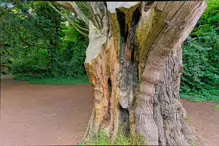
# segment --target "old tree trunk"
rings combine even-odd
[[[92,131],[99,130],[103,130],[110,136],[112,142],[121,127],[126,133],[130,133],[133,136],[139,134],[143,136],[148,145],[189,145],[193,140],[193,135],[190,130],[185,121],[186,113],[179,99],[180,78],[183,70],[181,45],[190,33],[207,6],[204,1],[182,1],[180,2],[90,2],[91,10],[96,18],[89,22],[89,45],[87,49],[86,56],[85,67],[94,89],[94,96],[93,109],[92,113],[85,136],[92,135]]]

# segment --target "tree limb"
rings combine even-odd
[[[87,31],[88,31],[88,30],[81,27],[77,24],[72,21],[69,17],[70,16],[66,16],[68,15],[62,13],[58,10],[49,2],[48,2],[51,7],[57,12],[61,15],[65,17],[72,26],[81,34],[86,37],[88,37],[88,34],[85,33],[80,30],[81,29]]]
[[[86,25],[89,26],[89,20],[84,14],[78,7],[75,2],[60,2],[56,1],[57,4],[62,7],[72,12],[77,16],[80,17],[78,18],[85,22]]]
[[[68,10],[72,12],[77,16],[78,16],[77,12],[73,9],[72,10],[72,6],[67,2],[60,2],[56,1],[56,3],[58,6],[63,7],[63,8]]]
[[[78,7],[75,2],[69,2],[72,7],[77,13],[80,18],[85,22],[88,27],[89,25],[89,20],[84,14]]]

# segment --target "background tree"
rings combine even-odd
[[[116,136],[119,128],[123,127],[124,132],[134,135],[141,134],[149,145],[189,145],[192,141],[192,135],[185,121],[186,113],[179,100],[180,77],[182,73],[182,56],[181,45],[190,33],[206,7],[205,1],[188,1],[184,2],[115,2],[93,2],[89,3],[93,16],[89,22],[89,45],[86,52],[85,68],[94,88],[94,107],[85,137],[92,134],[93,130],[105,129],[112,141]],[[66,2],[62,3],[58,2],[59,5],[77,14],[87,24],[87,19],[85,15],[81,14],[77,5],[73,2]]]
[[[26,74],[29,76],[34,76],[34,78],[45,78],[47,77],[52,78],[67,77],[86,76],[85,69],[83,65],[85,58],[85,51],[88,41],[82,36],[73,28],[68,24],[66,19],[56,12],[48,3],[44,2],[10,2],[6,3],[2,3],[0,7],[2,13],[0,18],[2,23],[1,44],[1,53],[2,51],[1,63],[3,68],[3,65],[7,74],[11,72],[16,75],[19,74]],[[71,17],[72,22],[79,24],[83,27],[83,23],[79,22],[76,17]],[[61,9],[54,4],[55,9]],[[9,64],[11,71],[6,68]]]
[[[43,28],[42,32],[42,36],[46,38],[47,38],[49,44],[47,50],[48,48],[48,53],[50,60],[50,65],[51,73],[49,73],[53,76],[57,76],[54,74],[59,72],[56,70],[59,69],[59,59],[57,56],[61,42],[60,35],[61,37],[61,22],[63,21],[61,17],[58,13],[56,13],[54,9],[49,6],[48,3],[40,2],[42,3],[33,3],[34,5],[35,14],[40,18],[37,22],[36,26],[40,26],[38,27]]]

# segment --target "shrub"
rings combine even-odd
[[[192,99],[198,101],[212,101],[219,102],[219,93],[214,91],[219,90],[219,62],[218,64],[219,58],[219,52],[218,54],[219,46],[219,1],[215,0],[208,0],[208,7],[195,28],[183,45],[183,50],[184,72],[182,77],[181,92],[181,96],[184,98],[192,98],[197,97],[197,99]]]

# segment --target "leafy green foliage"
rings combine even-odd
[[[37,49],[39,50],[34,49],[29,51],[25,53],[23,53],[23,52],[18,55],[17,54],[17,58],[15,58],[15,60],[13,64],[13,67],[12,72],[15,74],[28,74],[33,75],[37,77],[45,77],[50,75],[50,66],[49,68],[50,63],[48,53],[48,51],[44,49]]]
[[[13,7],[7,7],[7,5],[1,6],[0,7],[2,11],[0,19],[2,20],[3,28],[3,33],[1,33],[1,41],[0,46],[3,46],[5,50],[9,50],[10,54],[4,58],[13,60],[12,69],[12,74],[26,74],[40,78],[62,78],[69,77],[74,78],[80,76],[86,76],[85,67],[84,69],[85,52],[86,46],[87,48],[88,41],[69,25],[65,19],[60,15],[50,6],[45,2],[28,2],[24,3],[18,2],[13,2]],[[83,23],[75,18],[75,23],[83,26]],[[54,5],[59,11],[63,10],[55,5]]]
[[[181,96],[184,98],[190,99],[193,101],[201,102],[204,101],[219,102],[219,61],[219,51],[218,53],[219,47],[219,1],[215,0],[208,0],[208,7],[201,18],[197,25],[186,41],[183,45],[183,50],[184,72],[182,77],[181,92]]]
[[[65,36],[62,39],[62,41],[60,53],[60,62],[59,60],[60,66],[60,71],[62,71],[60,74],[64,76],[72,77],[83,76],[81,75],[86,75],[86,72],[84,66],[84,62],[86,55],[86,49],[88,44],[88,40],[86,39],[70,26],[66,26],[66,27],[63,31],[65,32]]]
[[[0,51],[1,59],[1,75],[5,75],[10,73],[12,69],[12,60],[7,56],[10,56],[10,52],[9,51],[5,49],[1,49]]]

